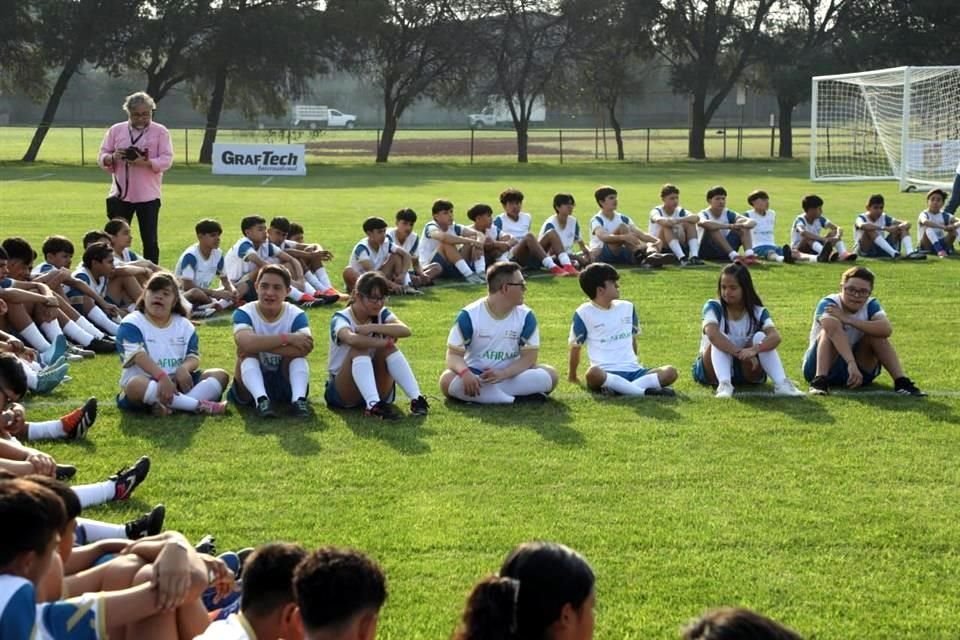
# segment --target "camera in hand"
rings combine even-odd
[[[136,147],[131,146],[121,150],[122,158],[127,161],[134,161],[142,157],[146,157],[146,150],[140,149]]]

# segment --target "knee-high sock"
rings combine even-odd
[[[127,539],[126,525],[109,523],[78,517],[76,530],[77,542],[81,545],[107,539]]]
[[[63,327],[63,332],[70,340],[83,347],[87,346],[93,341],[94,337],[85,331],[73,321],[69,320]]]
[[[249,392],[255,400],[267,395],[263,378],[263,375],[258,358],[247,357],[242,360],[240,370],[241,372],[242,384]]]
[[[482,276],[485,275],[486,269],[486,263],[485,256],[481,256],[475,260],[473,264],[474,272]]]
[[[730,384],[732,375],[733,357],[732,355],[722,351],[714,345],[710,350],[711,359],[718,382],[719,383],[725,382]]]
[[[668,243],[670,248],[678,259],[682,259],[685,257],[683,251],[682,246],[678,240],[675,238]]]
[[[316,294],[317,290],[307,278],[304,278],[303,287],[303,291],[310,295]]]
[[[835,243],[835,245],[836,251],[841,254],[843,254],[847,253],[847,249],[844,242],[840,240]]]
[[[77,496],[83,508],[97,505],[112,501],[115,497],[116,489],[115,481],[109,480],[100,482],[72,487],[72,489]]]
[[[326,288],[322,288],[322,284],[315,274],[315,273],[307,270],[304,274],[305,281],[309,282],[314,289],[322,292]]]
[[[328,275],[324,267],[319,267],[312,272],[318,281],[320,286],[317,286],[317,289],[322,292],[332,288],[332,284]]]
[[[886,239],[885,239],[879,232],[874,240],[874,244],[878,246],[886,253],[892,257],[898,252],[894,249]]]
[[[354,383],[357,388],[363,397],[367,407],[371,407],[381,400],[378,391],[371,357],[368,355],[355,356],[351,363],[351,371]]]
[[[688,242],[689,257],[699,257],[699,253],[700,243],[699,238],[695,237],[689,239]]]
[[[823,244],[818,241],[814,241],[812,242],[811,243],[811,247],[813,251],[817,254],[819,254],[823,249]]]
[[[780,356],[775,349],[770,351],[758,353],[758,358],[762,368],[776,385],[782,384],[786,379],[786,374]],[[762,332],[758,332],[753,337],[752,341],[754,345],[759,345],[766,336]]]
[[[100,307],[93,307],[88,314],[91,321],[98,327],[112,336],[116,336],[119,328],[119,325],[108,317]]]
[[[905,255],[908,255],[914,252],[914,250],[910,236],[905,232],[901,240],[901,246]]]
[[[52,344],[56,341],[57,337],[64,333],[57,320],[52,320],[42,324],[40,327],[48,341]]]
[[[307,394],[307,389],[309,382],[309,366],[308,361],[301,357],[292,359],[289,364],[288,371],[289,381],[291,388],[291,400],[297,400],[301,398],[305,398]]]
[[[223,388],[218,379],[210,377],[199,381],[186,395],[197,400],[208,400],[212,401],[221,399]]]
[[[386,361],[387,370],[404,392],[411,399],[417,399],[421,394],[420,388],[410,366],[403,353],[399,350],[396,350],[387,356]]]
[[[556,263],[554,261],[550,256],[546,256],[541,262],[543,267],[546,269],[552,269],[556,267]]]
[[[31,323],[26,327],[18,332],[29,345],[40,352],[45,352],[51,349],[52,344],[44,338],[44,336],[37,327],[36,323]]]
[[[59,419],[40,422],[31,422],[27,424],[27,439],[31,441],[35,440],[50,439],[61,439],[66,437],[61,421]]]
[[[538,368],[532,368],[524,371],[514,377],[501,381],[499,385],[502,391],[513,396],[528,395],[536,393],[549,393],[553,387],[553,381],[550,375],[546,370]]]
[[[195,412],[199,406],[199,400],[188,395],[177,392],[174,395],[171,402],[171,408],[181,411],[190,412]]]
[[[924,230],[924,234],[929,241],[934,250],[939,252],[945,250],[944,244],[941,240],[940,233],[939,235],[940,230],[927,226]]]
[[[297,288],[292,285],[289,289],[287,297],[294,302],[298,302],[302,300],[304,293]]]
[[[478,396],[468,396],[465,392],[463,386],[463,382],[460,377],[456,377],[451,382],[448,388],[448,392],[450,396],[466,402],[470,402],[482,404],[511,404],[514,400],[514,396],[510,395],[501,389],[501,384],[481,384]]]
[[[564,250],[557,256],[557,262],[562,266],[567,266],[572,264],[571,260],[568,254]]]
[[[626,379],[611,372],[607,372],[602,388],[615,392],[622,395],[635,396],[640,396],[644,395],[644,391],[636,386]]]
[[[99,329],[88,319],[81,315],[75,321],[83,330],[98,339],[102,339],[105,335],[105,333]],[[110,335],[117,335],[114,333]]]
[[[465,260],[461,259],[455,262],[455,268],[465,277],[469,276],[472,272],[470,268],[467,264]]]
[[[38,385],[38,381],[37,372],[32,368],[28,366],[22,360],[21,362],[23,371],[26,377],[28,390],[35,391]]]
[[[658,374],[654,373],[649,373],[633,381],[631,384],[642,391],[649,389],[657,389],[661,388]]]

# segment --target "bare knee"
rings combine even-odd
[[[439,379],[439,384],[441,391],[443,395],[449,397],[449,387],[453,379],[457,377],[456,373],[448,369],[444,371],[441,375]]]
[[[586,371],[585,380],[589,389],[596,391],[601,388],[606,379],[607,373],[598,367],[592,366]]]
[[[661,386],[668,386],[674,383],[678,378],[678,371],[673,365],[667,365],[666,366],[660,367],[657,372],[659,382]]]

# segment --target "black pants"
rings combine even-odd
[[[139,232],[143,246],[143,257],[159,265],[158,225],[161,203],[160,199],[144,202],[134,203],[123,201],[118,198],[106,198],[107,219],[122,218],[132,224],[133,217],[136,212],[138,220]]]

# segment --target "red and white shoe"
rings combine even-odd
[[[579,271],[571,264],[561,266],[561,268],[570,276],[579,276]]]
[[[558,266],[554,266],[548,271],[552,274],[559,277],[564,277],[570,274],[562,267]]]

